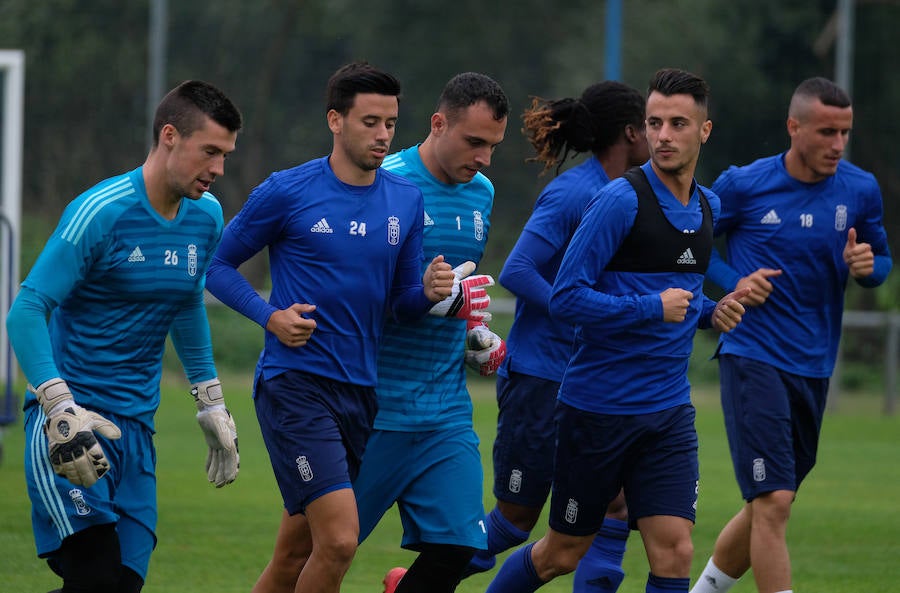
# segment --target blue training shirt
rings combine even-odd
[[[215,377],[208,323],[203,301],[205,271],[223,231],[222,208],[214,196],[206,192],[199,200],[182,199],[176,218],[166,221],[149,204],[141,168],[106,180],[81,194],[67,206],[55,230],[26,279],[8,318],[10,338],[26,378],[34,386],[57,376],[67,381],[76,403],[95,410],[132,418],[153,429],[153,417],[160,401],[159,383],[166,337],[171,328],[174,343],[191,383]],[[25,407],[36,401],[32,393],[27,394]],[[48,325],[43,324],[46,314],[51,311]]]
[[[702,293],[704,275],[699,273],[641,273],[605,271],[606,267],[630,232],[637,213],[637,195],[627,179],[618,178],[605,185],[588,206],[562,261],[550,305],[552,318],[576,324],[574,352],[564,375],[559,394],[560,400],[573,407],[596,413],[625,415],[650,413],[690,403],[690,386],[686,376],[696,327],[708,327],[716,303]],[[649,163],[642,166],[667,220],[677,229],[690,234],[700,229],[704,217],[696,187],[687,206],[682,205],[658,178]],[[660,293],[669,288],[680,288],[694,293],[685,320],[680,323],[664,323]],[[720,200],[710,191],[702,187],[710,206],[714,222],[718,217]]]
[[[563,256],[589,202],[609,180],[599,160],[592,156],[583,163],[566,171],[547,184],[536,201],[533,212],[506,261],[499,278],[502,285],[516,295],[515,317],[507,340],[508,356],[497,373],[507,378],[510,371],[560,382],[572,351],[574,327],[559,320],[551,319],[548,308],[553,285]]]
[[[872,275],[858,282],[865,286],[876,286],[884,281],[893,265],[882,220],[882,200],[879,187],[873,175],[846,161],[841,161],[835,174],[817,183],[804,183],[790,176],[784,166],[784,153],[758,160],[744,167],[729,167],[714,183],[713,189],[721,197],[722,213],[714,233],[726,236],[728,265],[714,254],[708,276],[726,290],[732,290],[740,278],[762,267],[783,270],[782,275],[769,279],[775,287],[763,306],[749,307],[737,329],[720,337],[720,353],[734,354],[758,360],[798,375],[819,378],[829,377],[833,371],[841,330],[844,296],[849,270],[842,257],[849,229],[856,228],[858,242],[870,242],[875,258],[875,269]]]
[[[307,345],[292,348],[281,343],[274,334],[267,332],[257,370],[267,379],[289,370],[299,370],[355,385],[370,387],[376,386],[376,356],[386,318],[393,310],[394,316],[419,318],[433,305],[424,295],[421,270],[422,252],[423,206],[421,192],[414,184],[379,168],[371,185],[357,186],[346,184],[335,176],[325,156],[284,171],[275,172],[253,190],[240,212],[226,227],[221,244],[208,271],[207,288],[220,300],[265,328],[272,313],[298,303],[310,303],[318,308],[310,314],[318,324]],[[248,258],[267,247],[273,288],[268,302],[261,298],[237,269]]]
[[[375,422],[375,429],[405,431],[418,431],[472,424],[472,404],[466,385],[466,373],[464,360],[466,320],[427,315],[419,321],[412,323],[387,322],[378,360],[378,412]],[[421,189],[424,199],[424,256],[419,265],[423,269],[436,255],[443,254],[447,262],[454,267],[468,260],[479,263],[488,237],[494,189],[487,177],[479,173],[467,184],[446,184],[435,178],[420,160],[418,145],[387,156],[382,166],[412,182]]]

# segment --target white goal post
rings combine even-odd
[[[24,105],[24,80],[25,56],[23,50],[0,50],[0,87],[2,91],[2,110],[0,122],[0,255],[0,341],[0,427],[15,421],[18,405],[12,387],[16,377],[16,367],[6,331],[6,315],[18,288],[21,238],[21,206]]]

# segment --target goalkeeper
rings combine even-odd
[[[222,209],[208,187],[224,170],[224,157],[234,150],[242,119],[238,110],[221,91],[201,81],[186,81],[165,96],[155,112],[153,146],[143,166],[101,182],[71,202],[21,288],[7,319],[9,337],[30,387],[24,406],[26,438],[25,469],[37,552],[63,580],[62,591],[134,593],[141,590],[155,543],[157,522],[154,435],[154,416],[160,401],[160,377],[166,337],[170,335],[190,381],[208,451],[206,461],[207,478],[219,488],[233,481],[238,473],[237,429],[225,407],[212,356],[209,327],[203,302],[204,274],[223,230]],[[197,464],[202,469],[204,459],[198,449]]]

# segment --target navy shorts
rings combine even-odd
[[[377,408],[374,388],[354,385],[299,371],[288,371],[267,380],[260,377],[256,388],[255,407],[262,434],[287,512],[292,515],[303,511],[310,502],[329,492],[350,487],[358,472],[365,446],[372,429]]]
[[[608,505],[623,487],[627,498],[630,527],[634,528],[639,518],[656,515],[675,516],[695,521],[699,477],[698,442],[694,423],[695,411],[692,405],[688,404],[653,413],[633,415],[615,415],[586,412],[560,402],[557,407],[558,440],[549,521],[550,527],[560,533],[575,536],[594,535],[601,527]]]
[[[554,414],[560,383],[524,374],[509,372],[509,378],[498,376],[496,382],[498,409],[497,431],[493,447],[494,495],[498,500],[530,507],[542,507],[545,503],[551,487],[556,434]]]
[[[744,500],[750,501],[762,494],[778,490],[796,491],[815,464],[819,437],[826,403],[829,380],[825,378],[809,378],[792,374],[760,361],[733,355],[719,355],[722,406],[735,474]]]

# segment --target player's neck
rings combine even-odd
[[[349,185],[356,186],[365,186],[374,184],[376,174],[376,169],[363,169],[349,159],[346,154],[338,150],[334,150],[329,157],[328,161],[334,175],[341,181]]]
[[[181,203],[182,196],[174,194],[166,180],[165,164],[160,157],[158,150],[154,149],[148,156],[142,168],[143,178],[148,200],[152,208],[162,217],[167,220],[172,220],[177,216]]]
[[[418,154],[423,164],[430,174],[443,183],[450,184],[451,180],[450,178],[439,164],[435,155],[434,144],[434,139],[431,134],[418,146]]]

